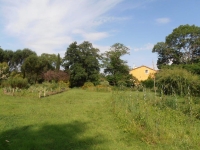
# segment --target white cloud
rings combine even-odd
[[[3,16],[5,20],[5,29],[8,35],[18,38],[23,43],[25,47],[28,47],[40,54],[44,52],[54,52],[59,49],[63,49],[63,47],[75,40],[74,38],[77,34],[85,40],[94,41],[110,36],[108,32],[100,32],[96,31],[96,27],[101,24],[111,21],[118,21],[125,20],[128,18],[107,17],[103,15],[110,10],[123,0],[109,0],[105,1],[99,0],[58,0],[54,1],[50,0],[2,0],[0,8]]]
[[[105,17],[106,16],[98,18],[95,20],[94,20],[92,24],[95,25],[100,25],[104,23],[118,21],[122,21],[129,20],[132,18],[130,17],[107,17],[109,16]]]
[[[94,44],[93,46],[94,48],[98,48],[100,51],[100,53],[103,53],[109,50],[110,48],[110,46],[106,46],[98,45]]]
[[[84,41],[93,41],[100,40],[100,39],[108,37],[110,35],[106,32],[86,32],[82,30],[73,30],[75,31],[71,31],[75,34],[81,35]]]
[[[166,24],[170,22],[171,21],[170,18],[160,18],[156,19],[156,22],[160,24]]]
[[[88,41],[93,41],[98,40],[104,38],[108,36],[108,33],[104,32],[95,32],[93,33],[87,33],[83,34],[83,37]]]
[[[141,47],[137,48],[133,48],[134,51],[141,51],[148,50],[152,50],[154,46],[154,44],[148,43],[147,44]]]

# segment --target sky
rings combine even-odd
[[[88,41],[92,43],[94,48],[99,48],[101,53],[108,51],[111,46],[116,43],[122,43],[130,49],[130,55],[123,56],[122,59],[127,61],[127,63],[131,68],[145,65],[156,69],[157,55],[156,53],[152,53],[153,46],[158,42],[164,42],[166,36],[170,34],[178,26],[186,24],[200,26],[200,0],[0,0],[0,46],[5,50],[14,50],[28,48],[34,51],[39,55],[43,53],[56,54],[60,53],[61,57],[63,57],[68,47],[72,42],[77,41],[79,45],[84,41]]]

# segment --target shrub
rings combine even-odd
[[[107,81],[102,81],[101,80],[100,85],[105,86],[109,86],[109,82]]]
[[[161,93],[168,94],[175,94],[183,96],[186,95],[200,95],[199,91],[200,89],[200,83],[199,76],[197,75],[195,75],[188,71],[183,69],[177,68],[176,69],[175,67],[170,69],[166,68],[161,70],[156,74],[156,84]]]
[[[18,77],[10,77],[2,83],[3,88],[4,87],[7,87],[18,88],[16,87],[21,88],[27,88],[28,86],[28,82],[26,78],[25,79],[21,77],[17,76]]]
[[[65,81],[65,82],[69,81],[69,75],[65,72],[60,70],[58,71],[54,71],[51,70],[47,71],[47,72],[43,74],[43,79],[44,77],[45,81],[57,81],[55,82],[61,81]]]
[[[92,88],[94,87],[94,84],[91,82],[85,82],[83,86],[82,87],[83,89]]]
[[[147,88],[148,88],[152,89],[154,86],[154,79],[150,78],[146,79],[148,80],[141,81],[141,84]]]

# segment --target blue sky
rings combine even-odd
[[[185,24],[200,26],[200,8],[199,10],[200,0],[0,0],[0,46],[4,49],[9,49],[14,51],[18,49],[29,48],[37,52],[38,56],[42,53],[59,53],[63,56],[69,44],[76,40],[79,43],[86,41],[90,41],[94,47],[99,48],[101,52],[107,51],[115,43],[121,43],[130,48],[130,55],[123,56],[123,59],[127,61],[130,67],[144,65],[152,67],[152,61],[156,66],[157,59],[157,55],[151,52],[154,45],[158,42],[164,41],[166,36],[172,33],[173,29]]]

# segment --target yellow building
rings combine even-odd
[[[143,65],[143,66],[138,67],[134,68],[130,71],[130,74],[135,77],[140,81],[148,79],[149,76],[152,76],[153,78],[153,76],[156,72],[157,71],[153,69]]]

